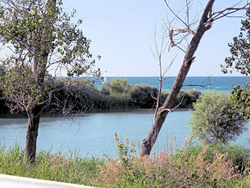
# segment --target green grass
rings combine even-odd
[[[78,156],[77,153],[65,154],[60,153],[54,154],[49,152],[39,151],[36,158],[36,164],[32,166],[24,159],[24,150],[17,145],[7,149],[2,146],[0,150],[0,173],[25,177],[63,182],[88,185],[98,185],[98,181],[97,183],[96,180],[101,170],[96,166],[104,166],[105,162],[105,158],[83,158]]]
[[[194,145],[187,141],[184,145],[182,150],[174,151],[170,149],[170,153],[162,152],[159,154],[154,154],[150,157],[142,157],[134,152],[134,145],[132,141],[120,139],[115,134],[115,139],[117,142],[117,158],[111,160],[107,155],[103,158],[87,157],[79,157],[77,153],[64,154],[60,153],[53,154],[50,152],[38,151],[35,165],[31,166],[28,162],[24,160],[24,150],[17,145],[10,148],[0,147],[0,173],[26,177],[64,182],[69,183],[81,184],[99,187],[250,187],[249,159],[250,153],[249,149],[239,146],[234,146],[217,144],[208,146]],[[238,169],[241,164],[241,170]]]

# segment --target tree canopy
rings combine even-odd
[[[28,119],[28,127],[26,137],[25,156],[33,162],[35,161],[36,143],[41,112],[49,105],[53,102],[54,106],[63,108],[62,112],[65,114],[69,113],[74,104],[70,104],[69,109],[65,104],[68,102],[63,102],[56,98],[55,93],[59,90],[66,90],[70,96],[73,94],[70,90],[70,82],[61,88],[54,87],[52,82],[45,80],[49,71],[53,71],[54,76],[58,76],[63,69],[66,70],[69,77],[85,74],[100,75],[100,69],[94,69],[95,62],[89,50],[90,45],[90,41],[78,27],[83,22],[80,19],[76,24],[71,21],[76,12],[74,11],[69,14],[63,12],[62,4],[62,0],[20,0],[16,1],[4,0],[0,0],[0,42],[8,51],[7,57],[2,60],[2,65],[5,69],[6,74],[0,77],[0,88],[3,92],[4,97],[10,101],[10,107],[13,112],[21,110],[27,113]],[[71,101],[71,97],[66,97],[65,100]]]
[[[51,1],[45,2],[41,0],[35,1],[30,1],[22,0],[12,4],[8,0],[8,4],[4,1],[1,2],[0,20],[0,34],[3,45],[10,49],[11,54],[2,61],[6,71],[6,75],[0,79],[1,87],[8,99],[17,104],[19,109],[23,111],[27,111],[35,105],[42,103],[47,100],[50,100],[51,94],[47,93],[49,85],[43,82],[49,70],[55,70],[55,73],[59,73],[63,69],[67,70],[67,76],[77,76],[88,73],[98,75],[100,75],[100,71],[93,69],[96,61],[92,59],[92,55],[89,51],[90,40],[85,37],[83,33],[78,27],[83,21],[80,20],[75,24],[70,21],[74,16],[75,10],[69,15],[62,12],[62,3],[60,0],[54,10]]]
[[[232,42],[228,44],[230,48],[231,56],[226,58],[225,60],[225,64],[221,65],[222,69],[222,71],[226,74],[229,70],[232,74],[233,70],[241,71],[240,72],[241,74],[247,76],[250,74],[250,52],[249,54],[250,46],[250,10],[249,8],[246,12],[246,19],[241,21],[242,27],[239,29],[241,30],[239,35],[238,36],[233,38],[233,42]],[[243,86],[233,86],[233,89],[231,97],[231,110],[235,112],[234,117],[234,118],[246,120],[250,118],[250,87],[249,83],[247,83]]]
[[[250,46],[250,39],[249,41],[250,33],[250,8],[246,13],[246,19],[241,21],[242,27],[240,28],[241,32],[238,36],[233,38],[233,42],[229,43],[228,46],[230,47],[231,57],[227,57],[225,60],[225,64],[221,65],[222,69],[222,72],[227,73],[229,69],[231,73],[234,68],[242,74],[247,76],[250,72],[250,52],[249,54]]]
[[[204,143],[208,144],[220,142],[225,144],[229,141],[233,140],[242,133],[245,129],[244,124],[245,126],[245,121],[241,118],[242,119],[235,118],[234,111],[231,110],[230,98],[230,94],[218,93],[214,91],[210,92],[201,94],[199,98],[194,105],[194,110],[191,111],[193,117],[190,118],[191,132],[193,135]]]

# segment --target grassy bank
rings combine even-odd
[[[88,185],[100,187],[249,187],[250,183],[249,162],[250,150],[240,146],[220,145],[200,146],[202,145],[190,145],[191,140],[187,140],[184,144],[182,150],[175,151],[175,145],[173,141],[169,153],[162,152],[158,155],[154,154],[150,157],[142,157],[136,154],[133,142],[128,140],[122,140],[116,137],[117,145],[117,158],[111,160],[106,154],[102,159],[93,157],[83,158],[78,156],[77,153],[64,154],[60,153],[54,154],[47,152],[41,151],[37,153],[37,158],[35,166],[31,166],[23,159],[23,150],[17,145],[12,148],[7,148],[1,147],[0,152],[0,173],[56,181],[71,183]]]

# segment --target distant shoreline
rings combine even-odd
[[[155,113],[155,109],[132,109],[130,110],[126,111],[128,112],[150,112]],[[178,108],[176,109],[172,112],[179,111],[188,111],[194,109],[192,108]]]

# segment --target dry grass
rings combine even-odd
[[[82,184],[100,187],[165,187],[230,187],[250,187],[250,161],[249,156],[250,150],[239,147],[223,146],[219,145],[213,146],[200,147],[200,145],[194,146],[191,144],[192,138],[186,140],[181,150],[176,150],[175,137],[170,145],[169,152],[161,152],[158,154],[153,153],[152,156],[141,156],[135,153],[135,146],[132,141],[119,139],[115,133],[115,138],[117,145],[118,154],[117,158],[111,159],[108,155],[104,155],[106,160],[95,158],[82,158],[75,154],[68,155],[60,153],[54,154],[43,152],[37,154],[36,166],[30,166],[23,158],[24,153],[20,147],[16,146],[5,150],[3,146],[0,150],[0,173],[35,178],[59,181],[69,183]],[[244,168],[239,168],[239,165],[243,165]]]
[[[175,144],[171,145],[169,153],[163,152],[157,155],[155,153],[150,157],[148,156],[132,155],[127,151],[133,152],[134,145],[126,139],[126,143],[117,138],[115,133],[115,138],[117,142],[117,145],[123,146],[118,148],[119,157],[115,159],[110,159],[106,154],[107,162],[105,166],[97,166],[102,170],[98,180],[104,185],[108,187],[128,187],[132,186],[141,187],[229,187],[248,183],[250,176],[248,172],[250,169],[246,169],[243,174],[238,171],[238,167],[229,159],[229,152],[221,153],[218,151],[214,151],[214,156],[212,161],[206,159],[206,155],[210,146],[207,146],[200,152],[198,156],[190,155],[187,158],[187,152],[193,138],[186,140],[182,149],[178,154],[174,154]]]

